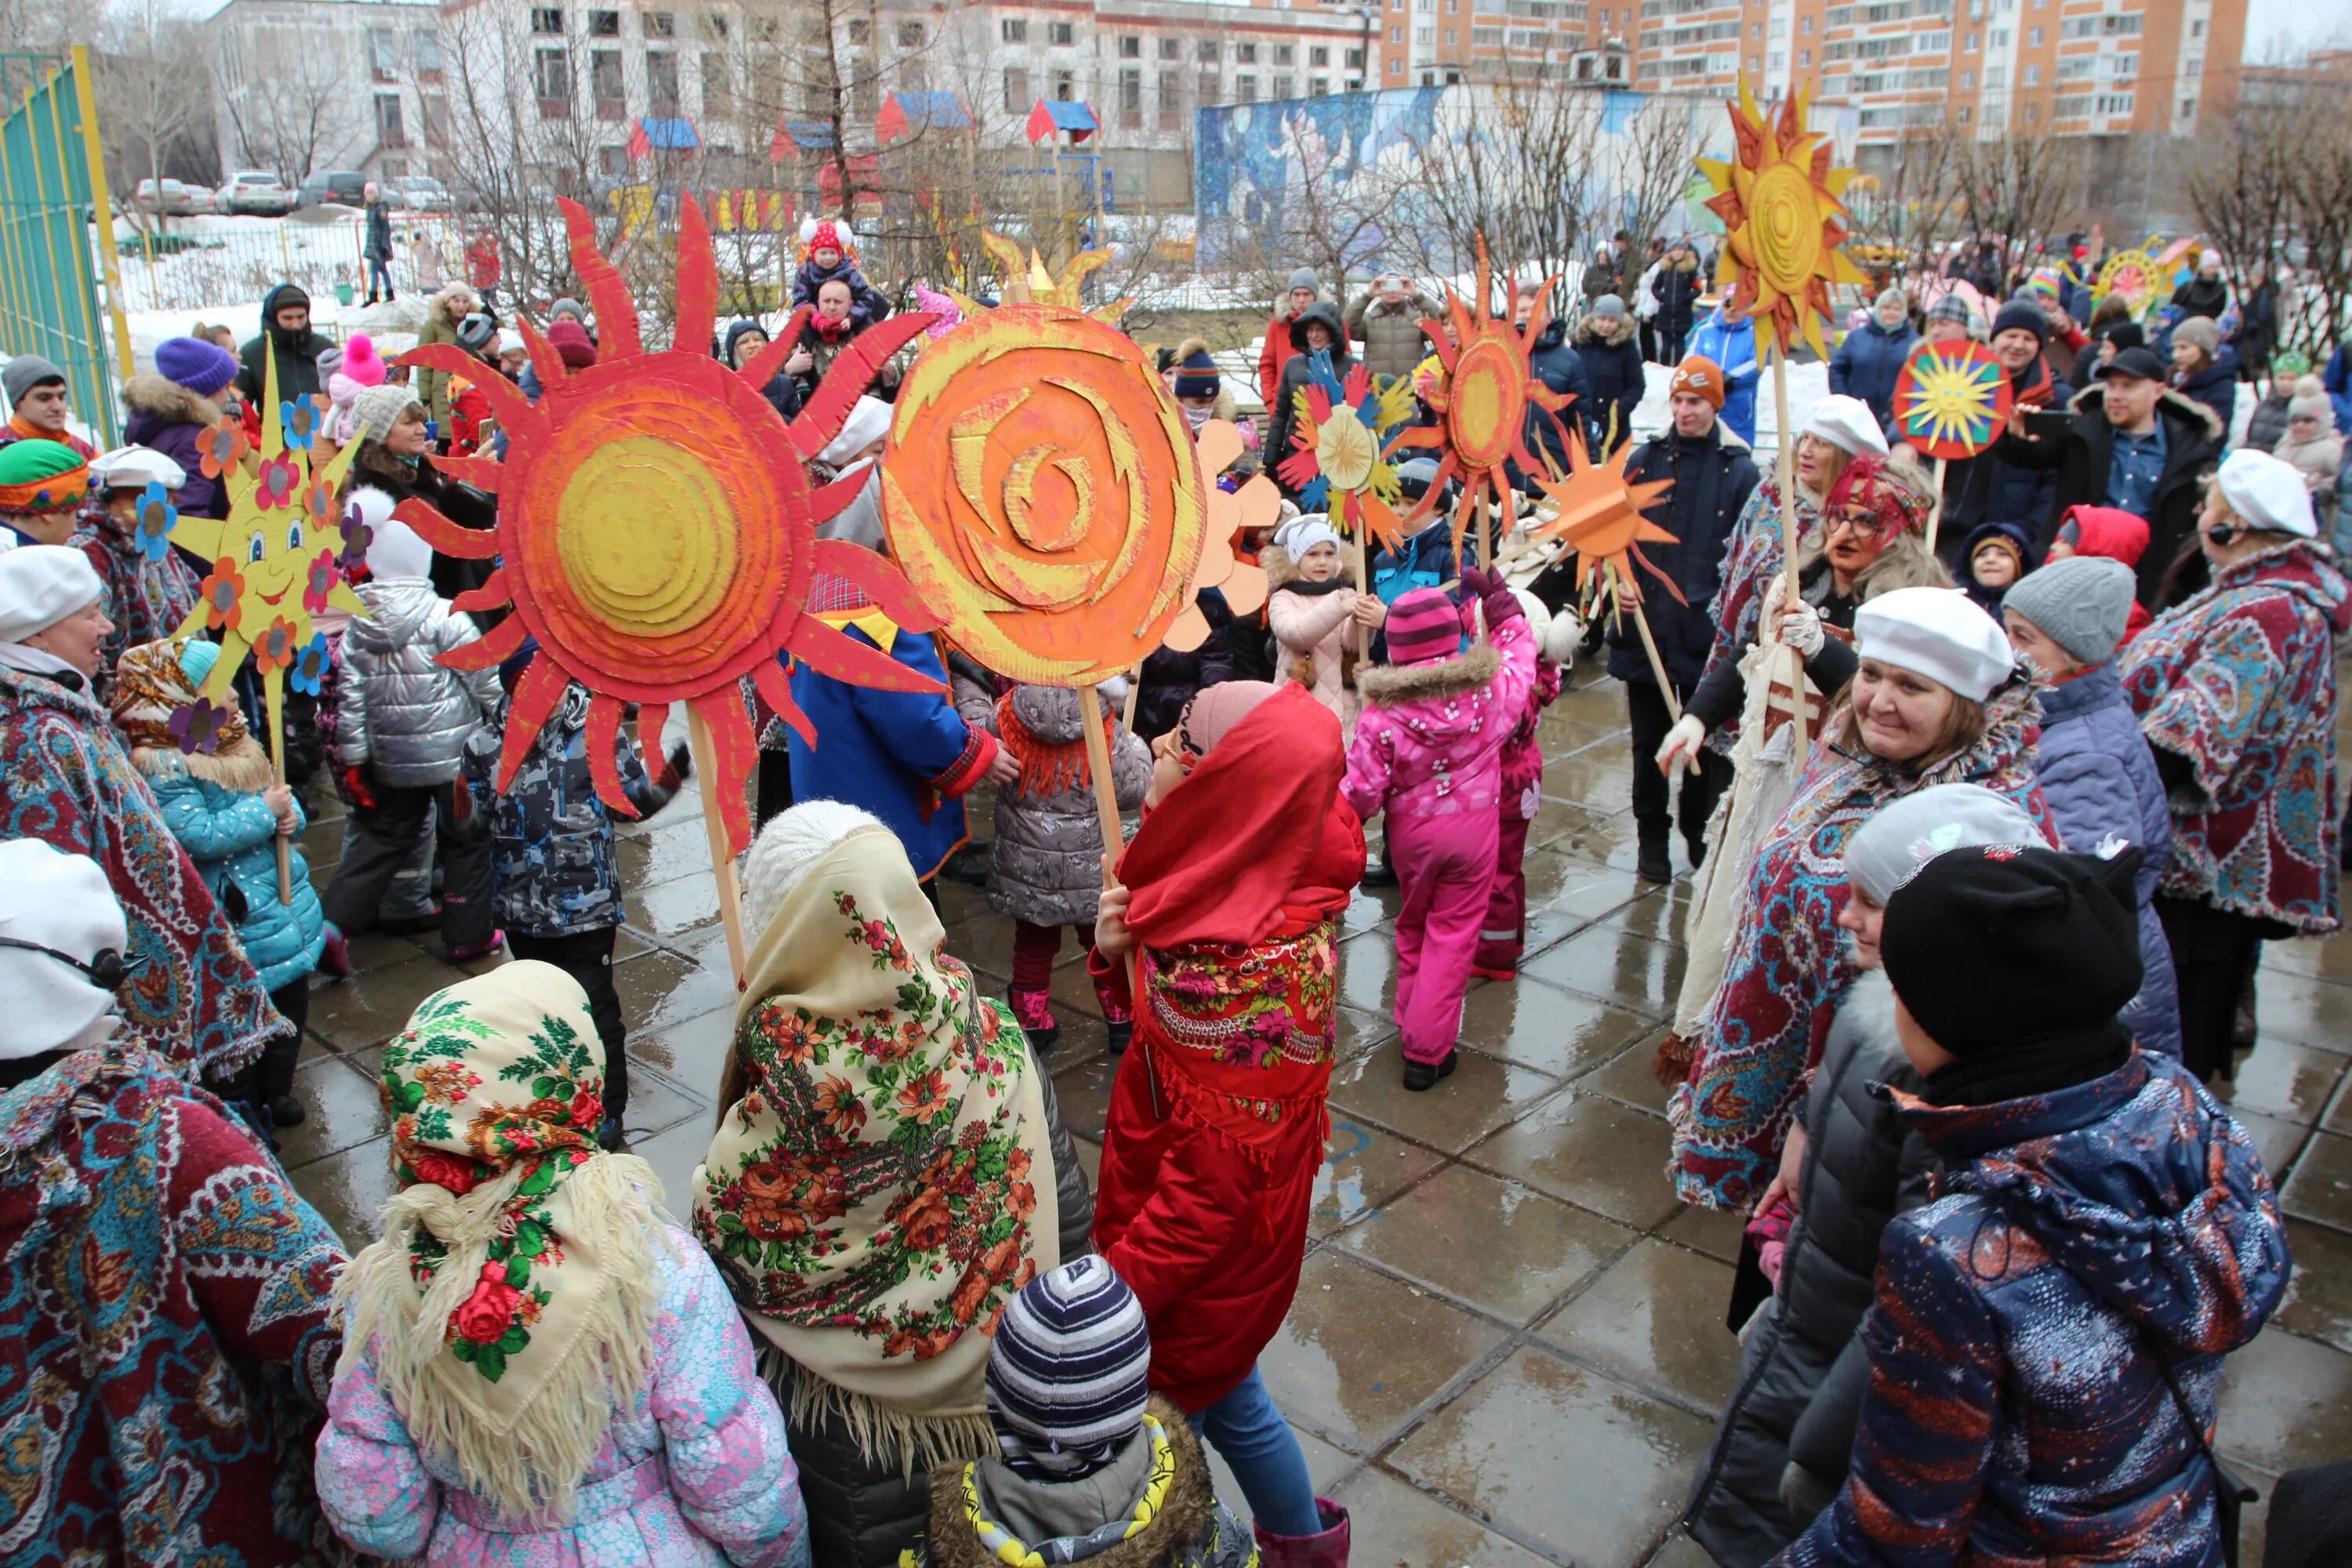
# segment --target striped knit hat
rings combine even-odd
[[[1150,1338],[1144,1316],[1132,1290],[1101,1258],[1088,1255],[1034,1279],[1007,1305],[998,1326],[985,1372],[985,1400],[1007,1467],[1027,1479],[1051,1483],[1076,1480],[1108,1465],[1140,1425],[1149,1395]]]
[[[1417,664],[1454,656],[1460,651],[1462,641],[1460,613],[1453,600],[1443,591],[1433,588],[1417,588],[1402,595],[1391,605],[1384,629],[1390,664],[1401,666]]]

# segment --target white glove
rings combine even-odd
[[[1696,715],[1685,713],[1669,731],[1656,754],[1655,762],[1662,773],[1671,776],[1678,767],[1685,767],[1695,775],[1700,772],[1699,751],[1706,738],[1706,727]]]
[[[1776,631],[1776,640],[1781,645],[1794,649],[1801,657],[1809,659],[1817,655],[1824,644],[1824,633],[1819,613],[1811,605],[1801,601],[1781,610],[1781,617]]]

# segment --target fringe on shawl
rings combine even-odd
[[[451,1380],[478,1377],[446,1351],[449,1317],[470,1295],[502,1214],[531,1167],[519,1164],[496,1182],[458,1198],[428,1183],[409,1186],[386,1206],[383,1236],[351,1261],[335,1289],[344,1318],[346,1358],[375,1346],[379,1382],[415,1444],[453,1458],[469,1489],[511,1518],[548,1525],[570,1522],[579,1485],[598,1455],[615,1411],[633,1406],[650,1373],[652,1329],[663,1289],[654,1246],[670,1244],[657,1210],[662,1184],[642,1157],[607,1153],[592,1159],[565,1176],[560,1191],[570,1201],[566,1235],[591,1243],[605,1271],[605,1288],[590,1305],[583,1337],[558,1357],[551,1373],[504,1431],[493,1430],[455,1396]],[[450,1248],[421,1296],[410,1276],[410,1241],[418,1229],[428,1229]]]
[[[985,1412],[929,1416],[909,1415],[832,1383],[805,1369],[773,1343],[758,1342],[755,1359],[756,1371],[786,1408],[792,1426],[804,1431],[837,1424],[868,1464],[897,1462],[905,1477],[998,1454],[1000,1442]]]

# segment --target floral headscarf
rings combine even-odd
[[[338,1290],[350,1305],[345,1354],[372,1353],[382,1383],[418,1445],[454,1455],[472,1487],[517,1520],[568,1516],[573,1492],[602,1446],[613,1409],[630,1407],[644,1382],[660,1285],[651,1249],[659,1183],[640,1158],[599,1152],[594,1135],[603,1117],[604,1055],[584,991],[561,968],[524,960],[446,988],[425,1000],[384,1052],[380,1088],[393,1121],[392,1159],[400,1191],[386,1207],[382,1238],[356,1258]]]
[[[807,869],[756,941],[736,1028],[735,1088],[694,1182],[692,1226],[760,1334],[818,1376],[795,1381],[795,1410],[871,1400],[894,1446],[935,1463],[971,1436],[990,1443],[982,1392],[990,1329],[1005,1304],[1028,1279],[1058,1264],[1056,1216],[1042,1088],[1016,1026],[982,994],[969,969],[940,951],[944,933],[894,836],[873,826],[851,832]]]
[[[1874,522],[1873,540],[1880,551],[1906,531],[1923,535],[1931,503],[1885,460],[1867,455],[1856,458],[1842,472],[1826,497],[1825,516],[1838,518],[1854,510],[1870,515]]]
[[[150,775],[186,773],[241,791],[257,791],[269,783],[269,762],[233,700],[220,708],[203,700],[181,662],[193,638],[177,637],[127,648],[117,662],[111,715],[137,766]]]

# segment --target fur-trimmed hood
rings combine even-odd
[[[143,372],[131,376],[122,386],[123,404],[133,416],[140,415],[168,424],[194,424],[209,427],[221,420],[223,410],[217,403],[153,372]]]
[[[470,285],[463,282],[451,282],[436,292],[428,302],[428,316],[438,315],[455,326],[467,314],[479,308],[479,296]]]
[[[1366,702],[1378,707],[1390,708],[1418,701],[1439,701],[1489,687],[1500,668],[1500,654],[1492,645],[1474,647],[1461,656],[1407,666],[1386,665],[1361,672],[1358,686]]]
[[[2226,437],[2226,428],[2215,410],[2168,386],[2160,395],[2158,405],[2159,418],[2168,409],[2178,417],[2195,421],[2207,435],[2218,441]],[[2074,395],[2069,404],[2069,410],[2079,415],[2095,411],[2104,412],[2104,386],[2095,382]]]

